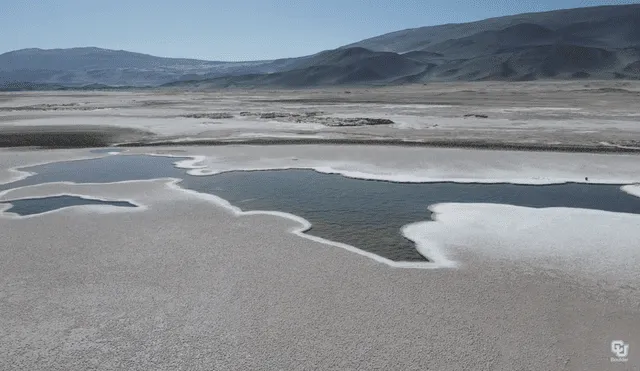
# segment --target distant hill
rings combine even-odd
[[[228,87],[255,87],[259,86],[302,87],[341,85],[424,83],[434,81],[457,81],[498,80],[515,81],[545,79],[640,79],[640,4],[571,9],[494,18],[468,23],[424,27],[399,31],[307,56],[269,61],[241,62],[216,62],[188,59],[160,58],[143,54],[94,48],[59,49],[55,50],[26,49],[0,55],[0,85],[25,83],[67,87],[92,85],[127,86],[159,86],[201,89]]]
[[[65,71],[83,69],[93,69],[97,70],[115,68],[140,68],[167,67],[191,69],[222,63],[190,59],[163,58],[139,53],[96,48],[92,47],[57,49],[24,49],[11,52],[0,55],[0,70],[60,70]]]
[[[251,68],[264,64],[264,61],[248,62],[218,62],[189,59],[165,58],[130,52],[87,47],[88,48],[54,49],[47,50],[39,49],[26,49],[0,54],[0,84],[23,82],[77,86],[93,84],[137,86],[157,85],[181,79],[188,75],[207,77],[239,73],[256,72]]]

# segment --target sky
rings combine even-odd
[[[260,60],[307,55],[398,30],[439,24],[465,22],[503,15],[587,6],[629,4],[640,1],[590,0],[541,0],[533,1],[511,0],[298,0],[110,0],[0,0],[0,53],[23,48],[62,48],[88,46],[140,52],[159,56],[231,61]]]

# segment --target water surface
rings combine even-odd
[[[97,159],[60,162],[24,169],[38,174],[23,180],[0,186],[0,190],[27,185],[61,181],[81,183],[102,183],[170,177],[183,179],[181,186],[195,191],[217,195],[243,210],[277,210],[300,216],[312,223],[312,228],[306,233],[351,245],[397,261],[416,261],[425,260],[417,251],[413,243],[402,236],[401,227],[407,224],[430,219],[429,205],[445,202],[506,204],[536,208],[555,207],[581,208],[640,214],[640,199],[621,191],[619,185],[580,184],[574,183],[551,185],[469,184],[448,182],[432,183],[402,183],[353,179],[334,174],[325,174],[310,170],[237,171],[207,176],[191,176],[186,174],[186,170],[174,168],[173,163],[181,159],[141,155],[115,155]]]
[[[21,216],[26,216],[40,214],[51,211],[73,206],[88,205],[107,205],[121,207],[137,207],[136,205],[123,201],[106,201],[86,198],[75,196],[63,195],[58,196],[39,198],[29,198],[1,201],[0,204],[11,204],[11,207],[3,212],[18,214]]]

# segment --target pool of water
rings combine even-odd
[[[89,205],[107,205],[121,207],[137,207],[136,205],[123,201],[107,201],[91,199],[75,196],[64,195],[41,198],[29,198],[10,200],[0,202],[0,204],[11,204],[11,207],[3,212],[18,214],[21,216],[26,216],[39,214],[72,206]]]
[[[550,207],[570,207],[640,214],[640,198],[623,193],[618,185],[579,184],[573,183],[554,185],[470,184],[448,182],[436,183],[400,183],[346,178],[340,175],[319,173],[312,170],[237,171],[207,176],[191,176],[186,174],[186,170],[174,168],[173,163],[181,159],[139,155],[115,155],[102,158],[54,163],[23,169],[37,174],[23,180],[0,186],[0,190],[27,185],[61,181],[70,181],[80,183],[102,183],[170,177],[183,179],[181,186],[195,191],[217,195],[243,210],[278,210],[301,216],[313,224],[307,233],[360,248],[397,261],[425,261],[424,257],[418,253],[412,241],[407,240],[401,233],[401,227],[407,224],[430,219],[429,205],[442,202],[495,203],[539,208]]]

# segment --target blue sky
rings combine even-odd
[[[0,53],[21,48],[61,48],[81,46],[93,46],[134,51],[162,56],[200,58],[214,60],[251,60],[298,56],[334,48],[370,37],[402,29],[446,23],[463,22],[510,14],[587,6],[637,3],[639,1],[555,0],[524,1],[520,0],[385,0],[184,0],[178,1],[154,0],[0,0]]]

